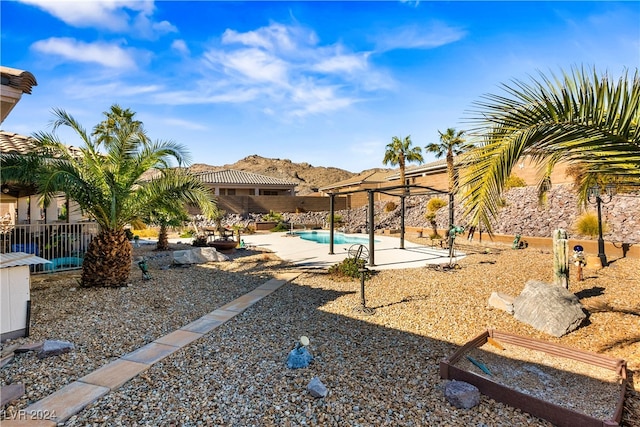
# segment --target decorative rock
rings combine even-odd
[[[9,403],[22,397],[25,393],[25,388],[24,384],[20,383],[11,384],[0,387],[0,404],[2,408]]]
[[[478,388],[471,384],[461,381],[455,381],[455,380],[447,383],[445,387],[445,398],[450,404],[460,409],[469,409],[479,404],[480,402],[480,393]]]
[[[299,346],[290,351],[287,360],[287,367],[291,369],[295,369],[300,368],[307,367],[314,358],[304,346]]]
[[[54,356],[62,354],[69,352],[75,348],[73,344],[67,341],[53,340],[45,340],[43,345],[41,349],[37,354],[38,358],[42,359],[47,357]]]
[[[308,384],[307,389],[312,396],[316,398],[322,398],[326,396],[328,392],[326,386],[322,383],[318,377],[314,377]]]
[[[578,328],[586,317],[578,298],[566,289],[560,286],[550,285],[539,281],[531,280],[526,283],[524,290],[514,301],[514,317],[518,320],[528,324],[541,331],[555,336],[560,337]]]
[[[499,292],[493,292],[491,294],[488,301],[488,305],[495,308],[508,312],[510,314],[514,314],[514,310],[513,303],[515,299],[513,296]]]

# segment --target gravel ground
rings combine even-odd
[[[589,323],[563,338],[554,338],[521,323],[503,311],[487,308],[487,299],[493,290],[517,296],[528,279],[552,281],[552,254],[533,249],[517,250],[495,246],[490,253],[474,253],[460,262],[461,269],[441,272],[430,268],[379,271],[366,284],[366,304],[377,311],[370,317],[352,310],[360,302],[359,281],[334,281],[324,272],[301,272],[299,277],[191,345],[171,355],[67,421],[66,425],[216,425],[251,426],[309,425],[362,426],[385,425],[421,426],[432,425],[471,426],[549,426],[547,422],[483,396],[479,406],[469,410],[456,409],[447,403],[442,392],[446,381],[439,379],[438,362],[488,327],[625,359],[632,375],[626,399],[625,426],[640,425],[640,384],[633,384],[633,376],[640,368],[640,259],[618,259],[601,272],[586,271],[584,282],[571,282],[570,288],[590,312]],[[32,277],[32,336],[6,345],[49,339],[71,340],[77,348],[72,353],[41,360],[32,353],[19,355],[0,371],[1,385],[23,382],[28,393],[5,410],[10,415],[97,368],[201,316],[255,288],[279,272],[297,269],[260,250],[237,252],[232,261],[187,268],[168,268],[171,253],[158,253],[144,247],[134,251],[147,256],[153,280],[143,281],[138,268],[132,269],[131,286],[119,289],[86,289],[77,287],[76,273]],[[314,361],[308,368],[293,370],[285,368],[287,355],[301,334],[309,337]],[[329,395],[319,400],[310,396],[305,387],[316,376],[328,387]]]

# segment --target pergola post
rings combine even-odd
[[[405,249],[404,245],[405,231],[405,197],[403,194],[401,197],[400,195],[401,203],[401,220],[400,241],[400,249]]]
[[[449,256],[452,257],[454,252],[453,247],[453,242],[456,234],[452,234],[451,231],[454,227],[454,196],[453,192],[449,192],[449,230],[448,234]]]
[[[329,235],[330,239],[329,244],[329,254],[332,255],[334,254],[334,220],[335,198],[335,194],[331,193],[330,196],[330,202],[329,225]]]
[[[374,253],[375,252],[374,247],[374,240],[375,242],[374,235],[374,194],[372,190],[368,190],[369,212],[368,211],[369,217],[368,221],[369,229],[369,266],[375,266]]]

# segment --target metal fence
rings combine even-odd
[[[77,269],[81,268],[84,256],[89,246],[91,239],[99,233],[99,226],[95,223],[59,223],[52,224],[4,225],[0,231],[0,253],[21,252],[33,254],[51,261],[51,263],[30,266],[33,273],[41,273]]]

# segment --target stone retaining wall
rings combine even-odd
[[[504,194],[505,206],[500,209],[499,217],[493,225],[493,233],[507,235],[520,234],[524,236],[549,238],[555,228],[563,228],[567,230],[571,238],[594,238],[589,236],[580,236],[575,229],[576,219],[582,214],[577,203],[577,197],[569,185],[552,187],[548,193],[546,204],[539,205],[536,189],[532,187],[513,188]],[[602,205],[602,217],[607,229],[603,236],[606,241],[622,243],[636,244],[640,243],[640,195],[619,194],[613,197],[612,201]],[[425,219],[428,196],[413,196],[406,199],[405,226],[430,229],[431,225]],[[375,202],[375,230],[400,229],[400,200],[396,200],[395,208],[388,211],[385,208],[389,202]],[[352,233],[367,229],[367,206],[346,210],[336,210],[336,215],[341,215],[344,222],[336,226]],[[323,224],[326,228],[328,212],[287,213],[282,214],[286,222],[292,222],[298,226]],[[232,215],[227,216],[225,224],[243,223],[247,224],[260,219],[261,215],[252,214],[244,216]],[[436,220],[438,229],[445,231],[448,227],[448,206],[437,211]],[[468,225],[457,208],[455,218],[456,225]],[[595,212],[596,206],[589,205],[588,210]]]

